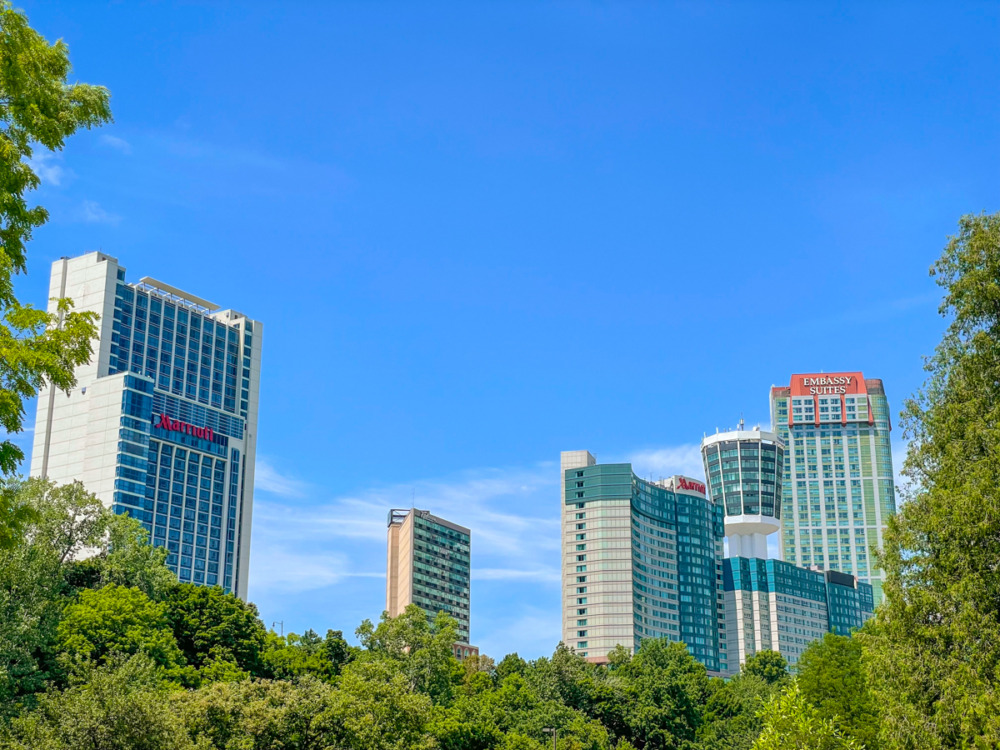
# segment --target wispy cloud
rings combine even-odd
[[[118,225],[122,218],[118,215],[107,211],[99,205],[96,201],[84,200],[81,205],[77,215],[79,219],[87,223],[99,223],[113,225]]]
[[[254,489],[284,497],[302,497],[306,495],[308,484],[292,477],[281,473],[275,468],[267,458],[260,457],[256,460],[254,468]]]
[[[512,580],[533,581],[551,583],[560,581],[561,573],[559,569],[553,566],[531,569],[487,568],[473,569],[471,573],[473,580],[514,581]]]
[[[701,478],[705,474],[699,444],[683,444],[673,446],[643,450],[632,454],[629,459],[636,474],[645,477],[651,477],[656,480],[678,474]]]
[[[363,570],[384,566],[387,512],[391,508],[413,505],[471,529],[474,575],[480,580],[522,582],[550,586],[559,582],[559,533],[558,470],[552,463],[513,469],[479,469],[438,480],[422,480],[373,488],[315,503],[295,502],[315,493],[308,482],[277,472],[266,460],[257,462],[254,487],[265,494],[254,502],[254,559],[251,568],[251,585],[255,592],[286,586],[297,590],[318,589],[335,584],[352,569],[341,554],[329,554],[329,549],[350,550],[352,563]],[[303,555],[310,563],[298,567],[290,560]],[[282,496],[282,501],[271,500],[266,494]]]
[[[62,185],[67,178],[71,176],[72,172],[61,165],[61,156],[54,152],[46,150],[37,150],[27,162],[29,166],[39,177],[42,183],[58,187]]]
[[[474,636],[473,639],[480,648],[482,653],[498,659],[509,653],[516,652],[526,658],[552,654],[561,637],[561,613],[556,602],[554,606],[543,609],[538,607],[528,606],[509,610],[509,615],[495,618],[485,625],[482,636]]]
[[[102,134],[100,138],[100,142],[119,151],[124,154],[128,155],[132,153],[132,147],[130,143],[124,139],[110,134]]]

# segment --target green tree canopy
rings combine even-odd
[[[881,744],[887,748],[1000,747],[1000,546],[1000,292],[1000,214],[964,216],[932,272],[945,293],[940,312],[950,319],[946,334],[925,367],[930,374],[922,391],[906,404],[903,424],[910,443],[903,471],[911,485],[899,514],[889,520],[879,564],[885,571],[885,601],[861,634],[866,670],[881,717]]]
[[[176,583],[169,591],[164,600],[166,618],[187,663],[199,669],[211,661],[231,661],[240,669],[254,676],[264,676],[263,655],[267,634],[254,605],[245,603],[234,595],[225,593],[221,588]]]
[[[27,205],[26,193],[41,184],[29,161],[37,147],[61,150],[67,138],[81,128],[98,126],[111,120],[108,91],[102,87],[67,81],[71,70],[67,45],[60,40],[51,45],[29,25],[25,15],[4,1],[0,7],[0,200],[0,427],[12,434],[22,431],[25,400],[34,397],[45,381],[65,391],[75,385],[74,368],[91,358],[91,342],[96,334],[94,313],[72,313],[70,300],[60,300],[55,315],[20,303],[14,295],[13,275],[26,271],[26,243],[31,239],[32,231],[46,222],[49,214],[43,207]],[[11,475],[23,459],[23,451],[9,439],[0,442],[0,475]],[[9,494],[0,492],[0,529],[8,529],[27,520]],[[12,531],[0,532],[0,543],[11,544]]]
[[[863,750],[860,745],[843,736],[832,721],[822,718],[817,710],[807,702],[796,684],[792,683],[784,691],[769,702],[762,712],[763,730],[753,746],[753,750]]]
[[[846,737],[852,738],[868,748],[876,748],[879,723],[877,710],[869,689],[862,665],[862,645],[859,639],[828,633],[823,638],[809,645],[799,659],[796,680],[805,700],[814,706],[819,716],[836,723]]]
[[[772,685],[784,682],[789,679],[788,666],[786,660],[777,652],[768,650],[758,652],[747,658],[741,668],[741,673],[746,675],[755,676]]]
[[[37,710],[15,719],[2,745],[11,750],[195,750],[195,744],[169,703],[169,690],[162,680],[161,670],[145,655],[136,655],[124,661],[115,659],[82,675],[85,679],[62,692],[54,691],[41,697]]]
[[[80,592],[75,601],[67,607],[58,628],[59,650],[74,663],[104,663],[112,656],[145,654],[157,665],[172,674],[185,662],[168,621],[166,605],[154,602],[138,589],[111,584],[98,590],[86,589]]]

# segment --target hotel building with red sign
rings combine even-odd
[[[561,453],[562,599],[562,641],[591,662],[607,663],[609,653],[619,644],[634,654],[645,639],[665,638],[686,643],[690,652],[714,674],[727,673],[723,588],[723,508],[706,496],[706,486],[701,480],[676,476],[654,482],[636,476],[630,464],[599,464],[589,451],[570,451]]]
[[[881,379],[866,379],[860,371],[792,375],[789,386],[772,387],[770,397],[772,428],[787,448],[782,490],[781,545],[783,559],[795,565],[835,571],[855,576],[873,587],[875,605],[881,601],[882,572],[875,567],[872,550],[881,547],[887,518],[896,512],[894,478],[891,452],[889,407]]]
[[[111,256],[97,252],[53,263],[48,298],[72,298],[75,310],[99,314],[99,335],[91,361],[76,370],[77,386],[67,394],[47,387],[39,393],[30,475],[65,483],[79,480],[114,512],[134,516],[148,531],[153,544],[167,548],[167,563],[183,582],[220,586],[246,599],[252,511],[262,328],[262,323],[148,277],[127,283],[125,269]]]

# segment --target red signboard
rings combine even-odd
[[[214,437],[214,433],[211,427],[200,427],[178,420],[171,419],[167,414],[161,414],[159,422],[155,424],[155,428],[182,432],[205,440],[212,441]]]
[[[862,372],[839,372],[837,373],[801,374],[793,375],[791,379],[791,392],[793,396],[840,395],[845,394],[866,394],[865,382]]]
[[[705,484],[700,482],[683,477],[679,477],[677,485],[678,489],[691,490],[705,495],[706,488]]]

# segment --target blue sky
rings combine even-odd
[[[64,153],[37,157],[44,184],[35,197],[51,210],[51,223],[36,233],[20,295],[44,305],[50,261],[100,248],[121,259],[132,280],[148,274],[265,322],[250,594],[266,622],[283,621],[285,630],[353,629],[384,608],[385,511],[414,503],[473,529],[472,640],[493,656],[550,654],[559,638],[558,453],[588,448],[602,461],[633,460],[642,474],[700,473],[697,445],[703,434],[745,419],[767,423],[767,390],[794,372],[856,370],[883,379],[894,410],[922,383],[921,356],[931,353],[943,327],[929,270],[962,213],[1000,210],[1000,100],[992,93],[1000,74],[1000,9],[994,4],[848,3],[505,4],[24,2],[32,24],[48,37],[67,40],[79,79],[111,88],[116,124],[72,139]]]

